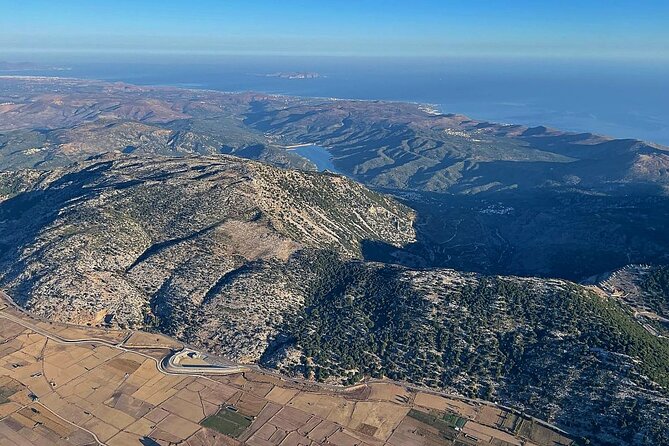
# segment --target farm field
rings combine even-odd
[[[169,338],[148,333],[83,328],[36,320],[12,307],[2,305],[0,312],[0,445],[163,445],[182,444],[195,446],[216,445],[366,445],[373,446],[494,444],[499,446],[514,445],[572,445],[572,440],[538,422],[495,406],[408,388],[394,382],[372,382],[346,389],[340,389],[291,380],[258,370],[222,376],[169,375],[159,369],[160,357],[182,346]]]

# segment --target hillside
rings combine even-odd
[[[360,261],[360,245],[368,240],[399,246],[413,242],[413,212],[396,202],[339,176],[278,169],[264,164],[230,157],[143,158],[123,156],[106,156],[64,169],[5,173],[0,178],[6,199],[0,202],[2,285],[18,302],[38,314],[57,320],[84,324],[157,329],[212,352],[240,362],[257,362],[285,373],[337,384],[354,383],[365,377],[385,377],[508,404],[555,423],[598,444],[642,444],[666,441],[669,344],[645,330],[631,315],[629,308],[566,281],[482,276],[443,269],[417,270]]]
[[[377,264],[341,262],[332,256],[325,255],[307,263],[295,259],[288,269],[276,275],[291,280],[310,281],[302,310],[287,319],[262,359],[263,364],[291,373],[326,382],[355,383],[364,376],[402,380],[508,404],[555,423],[572,433],[589,438],[595,444],[665,444],[668,440],[666,426],[669,421],[669,401],[667,394],[669,371],[669,341],[652,335],[636,322],[626,304],[595,294],[590,290],[566,281],[482,276],[447,270],[417,271]]]
[[[334,101],[293,101],[283,106],[269,100],[256,100],[245,121],[250,126],[278,138],[295,143],[312,143],[327,147],[338,170],[365,184],[381,188],[463,194],[488,194],[511,190],[523,192],[564,187],[605,192],[624,190],[648,189],[663,194],[669,182],[669,148],[634,140],[618,140],[590,134],[576,134],[540,127],[532,128],[483,122],[459,115],[438,113],[416,105],[378,102]]]
[[[117,324],[140,325],[153,317],[187,325],[175,311],[184,311],[183,319],[203,301],[216,297],[216,283],[230,273],[257,259],[274,259],[284,261],[301,248],[332,249],[347,257],[359,256],[361,240],[375,239],[397,244],[413,241],[412,216],[410,210],[353,182],[335,176],[281,170],[259,163],[226,157],[209,158],[143,159],[125,157],[121,159],[99,159],[47,174],[25,171],[0,176],[1,186],[11,196],[0,203],[1,282],[21,303],[37,313],[61,320],[95,324],[112,317]]]
[[[606,293],[615,298],[623,301],[632,308],[635,318],[650,332],[663,337],[669,336],[669,266],[663,265],[659,266],[643,265],[629,265],[610,274],[609,273],[589,279]]]
[[[276,165],[309,168],[310,164],[305,160],[272,144],[263,134],[244,125],[242,119],[253,99],[267,95],[240,94],[236,95],[178,89],[140,87],[124,84],[113,84],[96,81],[58,78],[19,77],[0,77],[0,155],[0,168],[5,169],[38,168],[45,169],[64,166],[102,153],[113,152],[145,156],[160,155],[169,156],[206,155],[239,152],[239,156],[268,161]]]
[[[414,209],[417,215],[417,242],[402,249],[375,244],[368,245],[365,251],[369,260],[399,263],[412,267],[442,267],[492,274],[552,277],[581,281],[591,276],[621,268],[630,263],[662,264],[669,262],[669,232],[663,229],[669,218],[669,197],[650,194],[603,194],[572,190],[539,192],[528,194],[507,192],[488,197],[468,196],[464,197],[439,194],[394,193],[401,201]]]
[[[509,190],[529,191],[566,187],[602,192],[642,189],[664,194],[669,183],[669,148],[639,141],[615,139],[589,134],[577,134],[540,127],[531,128],[482,122],[460,115],[439,113],[420,105],[404,103],[299,98],[249,93],[234,94],[171,88],[155,88],[73,79],[4,77],[0,81],[7,92],[0,93],[0,159],[3,166],[26,167],[63,165],[69,161],[108,151],[166,155],[236,153],[243,157],[266,160],[281,165],[306,168],[311,164],[283,147],[287,145],[313,143],[327,148],[337,169],[364,184],[380,188],[462,194],[493,193]]]
[[[400,252],[387,246],[367,245],[363,255],[370,260],[399,263],[412,267],[443,267],[492,274],[509,274],[564,278],[576,281],[632,263],[665,263],[669,261],[669,237],[660,229],[669,216],[667,148],[650,143],[565,132],[541,127],[531,128],[482,122],[461,115],[439,113],[426,106],[404,103],[299,98],[253,93],[230,93],[172,88],[143,87],[75,79],[0,77],[0,170],[31,168],[47,170],[108,152],[139,157],[229,154],[289,168],[316,170],[316,165],[288,147],[298,144],[318,144],[333,156],[332,163],[338,172],[379,191],[393,194],[416,211],[416,241]]]
[[[102,444],[110,446],[154,445],[224,446],[234,444],[299,444],[313,446],[325,444],[368,446],[402,446],[428,443],[443,446],[475,446],[481,443],[548,446],[577,444],[573,438],[553,426],[506,408],[427,390],[417,390],[392,382],[367,383],[353,388],[329,387],[285,377],[252,367],[227,366],[200,351],[199,367],[208,370],[208,376],[193,376],[187,366],[174,365],[168,370],[156,367],[159,358],[174,358],[173,349],[181,349],[182,343],[163,335],[139,331],[77,327],[51,321],[47,323],[2,302],[0,306],[0,343],[3,353],[0,359],[0,444],[76,446]],[[76,338],[88,340],[81,343],[67,342]],[[30,400],[30,394],[39,396],[39,401]]]
[[[669,345],[656,319],[650,322],[643,308],[665,317],[665,270],[639,275],[621,285],[624,295],[638,291],[639,300],[623,298],[600,284],[594,288],[548,277],[579,279],[630,263],[666,260],[669,252],[666,148],[642,142],[478,122],[462,116],[441,114],[415,104],[294,98],[259,94],[233,94],[49,78],[4,78],[0,102],[0,285],[21,305],[43,317],[79,324],[157,330],[234,361],[260,364],[287,374],[336,385],[388,378],[506,404],[547,420],[596,444],[665,444],[669,415]],[[327,148],[337,169],[347,176],[313,172],[317,168],[287,147],[312,142]]]

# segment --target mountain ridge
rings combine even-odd
[[[669,343],[639,320],[631,303],[600,288],[589,288],[564,279],[600,273],[621,263],[662,259],[669,242],[661,229],[667,215],[665,149],[636,141],[483,123],[458,115],[439,115],[418,104],[297,98],[249,93],[236,94],[75,80],[1,79],[10,88],[0,93],[0,282],[20,304],[43,317],[97,326],[139,327],[161,332],[235,361],[260,364],[296,376],[336,385],[357,383],[366,377],[387,377],[515,406],[600,445],[667,443]],[[322,143],[344,175],[314,172],[314,165],[286,149],[286,145]],[[648,302],[657,303],[664,275],[657,275]]]
[[[567,187],[604,192],[654,186],[659,194],[666,194],[669,183],[669,148],[632,139],[615,139],[588,133],[564,132],[542,126],[532,127],[477,121],[462,115],[435,112],[424,105],[398,102],[304,98],[256,93],[226,93],[204,90],[189,90],[170,87],[144,87],[87,80],[19,77],[0,79],[14,93],[0,97],[0,127],[14,148],[25,144],[25,149],[8,154],[0,153],[3,165],[25,167],[62,165],[98,153],[111,151],[170,155],[228,153],[263,160],[286,167],[308,168],[311,163],[281,148],[286,145],[312,143],[326,147],[332,155],[335,166],[345,174],[369,186],[464,194],[491,194],[499,191]],[[44,129],[41,133],[30,132],[36,128]]]

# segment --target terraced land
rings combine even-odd
[[[371,382],[346,389],[322,386],[300,381],[288,381],[276,375],[257,370],[223,376],[169,375],[159,370],[158,365],[163,356],[182,346],[165,336],[148,333],[79,327],[34,319],[10,305],[1,305],[0,313],[0,445],[193,445],[366,445],[373,446],[494,444],[499,446],[516,445],[575,445],[571,439],[537,421],[502,408],[471,400],[452,398],[386,381]]]

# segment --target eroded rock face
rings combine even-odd
[[[216,300],[229,274],[255,261],[285,263],[298,249],[331,249],[348,258],[358,257],[362,240],[377,240],[400,246],[414,239],[412,211],[392,200],[370,191],[356,183],[334,175],[288,171],[237,158],[221,156],[208,158],[101,158],[48,174],[25,171],[2,175],[0,182],[6,192],[0,206],[2,283],[17,301],[39,314],[63,321],[97,324],[106,317],[121,325],[137,326],[155,322],[179,337],[187,327],[195,310]],[[277,295],[277,305],[287,305],[299,298]]]

